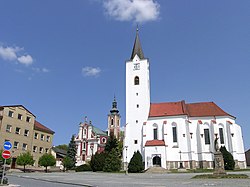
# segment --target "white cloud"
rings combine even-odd
[[[6,47],[0,46],[0,57],[4,59],[5,60],[7,60],[12,61],[17,59],[17,55],[16,53],[21,50],[20,48],[16,47],[15,48],[11,47]]]
[[[22,55],[18,54],[23,50],[23,48],[17,47],[8,47],[0,46],[0,57],[5,60],[12,61],[16,61],[21,64],[28,65],[34,64],[33,63],[34,61],[31,55]]]
[[[35,67],[31,68],[34,69],[32,70],[38,73],[46,73],[50,72],[50,70],[46,68],[42,68]]]
[[[105,9],[105,12],[110,16],[117,20],[122,21],[132,21],[138,23],[157,20],[159,16],[160,10],[160,5],[154,0],[105,0],[103,4]]]
[[[94,68],[96,67],[85,67],[83,68],[82,69],[82,74],[85,76],[92,76],[96,77],[100,74],[101,70],[99,67]]]
[[[22,56],[21,56],[17,58],[18,62],[20,62],[22,64],[27,65],[31,65],[33,62],[33,58],[29,55],[24,55]]]

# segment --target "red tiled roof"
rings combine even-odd
[[[186,104],[184,100],[179,102],[157,103],[151,103],[150,108],[149,117],[153,117],[172,116],[183,115],[187,115],[190,117],[197,117],[216,116],[230,116],[234,118],[236,118],[235,117],[229,114],[224,111],[213,102],[208,102],[192,103]]]
[[[165,146],[165,144],[164,140],[150,140],[146,141],[146,142],[145,146]]]
[[[37,130],[51,134],[54,134],[55,132],[43,125],[37,121],[35,121],[34,125],[34,129]]]
[[[161,103],[151,103],[150,108],[149,117],[169,116],[182,115],[186,114],[185,113],[183,107],[183,101],[179,102],[175,102]]]

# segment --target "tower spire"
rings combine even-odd
[[[138,55],[140,59],[144,59],[144,55],[142,49],[139,38],[139,31],[138,26],[137,24],[136,35],[136,36],[132,52],[130,60],[131,60],[135,57],[136,53]]]
[[[119,113],[119,110],[117,108],[117,102],[115,97],[114,95],[114,99],[112,103],[112,109],[109,111],[112,113]]]

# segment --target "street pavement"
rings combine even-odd
[[[197,173],[172,173],[154,174],[146,173],[134,174],[130,174],[126,175],[122,173],[103,173],[89,172],[67,173],[60,172],[56,173],[10,173],[6,175],[9,179],[9,183],[14,184],[18,184],[23,187],[73,187],[77,186],[98,187],[195,187],[208,186],[243,187],[250,187],[250,179],[192,179],[193,176],[197,175]],[[245,172],[237,172],[246,174],[250,177],[250,171]]]

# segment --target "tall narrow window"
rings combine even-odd
[[[154,139],[155,140],[159,139],[157,137],[157,128],[153,129],[153,133]]]
[[[205,140],[205,144],[210,144],[210,140],[209,129],[204,129]]]
[[[223,128],[219,128],[219,129],[220,143],[223,144],[224,144],[224,139]]]
[[[177,128],[176,127],[172,127],[173,137],[173,142],[177,142]]]
[[[112,117],[111,122],[111,126],[113,126],[114,125],[114,121]]]
[[[139,85],[139,77],[137,75],[134,79],[134,85]]]

